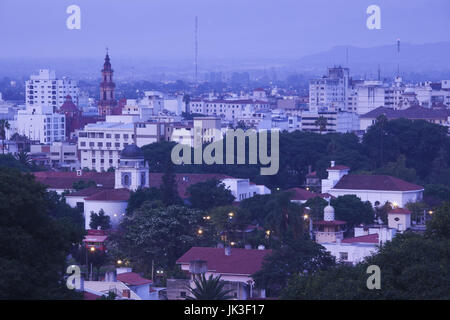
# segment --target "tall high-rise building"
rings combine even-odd
[[[102,116],[117,114],[117,101],[115,97],[115,84],[113,81],[113,74],[114,72],[111,65],[110,60],[108,52],[106,55],[103,69],[101,71],[102,77],[102,81],[100,84],[100,99],[98,105],[99,110],[99,114]]]
[[[70,95],[74,101],[77,101],[79,94],[80,94],[77,81],[71,80],[64,77],[61,79],[57,79],[55,71],[45,69],[41,69],[37,75],[31,75],[29,80],[26,81],[26,106],[41,105],[51,106],[59,108],[64,102],[67,95]]]
[[[328,75],[318,79],[311,80],[309,88],[310,107],[310,111],[339,110],[343,111],[347,109],[348,90],[350,78],[349,75],[349,69],[341,67],[328,68]]]

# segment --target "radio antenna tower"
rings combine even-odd
[[[198,16],[196,16],[195,19],[195,76],[194,78],[195,80],[196,85],[198,81]]]
[[[400,40],[398,37],[397,42],[397,58],[398,62],[397,69],[397,77],[400,77]]]

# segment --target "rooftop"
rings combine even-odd
[[[177,260],[177,264],[188,264],[192,261],[197,260],[203,260],[207,262],[207,269],[212,272],[219,273],[228,274],[251,275],[261,269],[264,257],[272,252],[271,250],[261,250],[251,249],[231,248],[231,255],[225,255],[225,248],[195,247],[193,247]]]
[[[334,187],[333,189],[367,190],[402,191],[416,191],[423,190],[423,187],[405,181],[391,176],[383,175],[344,175]]]

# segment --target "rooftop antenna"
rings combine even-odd
[[[347,46],[346,51],[346,66],[348,69],[349,65],[349,50]]]
[[[397,77],[401,76],[400,75],[400,40],[398,37],[397,42],[397,58],[398,62],[397,69]]]
[[[196,16],[195,19],[195,83],[199,82],[198,81],[198,16]]]

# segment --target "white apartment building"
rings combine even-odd
[[[270,105],[267,101],[251,100],[194,100],[190,102],[190,109],[192,113],[197,113],[210,116],[215,116],[219,117],[223,120],[234,122],[244,118],[250,118],[256,111],[270,110]]]
[[[43,144],[51,144],[51,143],[65,140],[65,114],[54,113],[54,107],[47,105],[30,105],[24,110],[19,110],[18,112],[16,124],[18,133],[26,136],[33,141],[38,141]]]
[[[303,111],[301,117],[301,130],[319,133],[321,132],[320,127],[315,123],[321,116],[327,120],[326,128],[322,131],[323,134],[335,132],[342,133],[353,132],[359,130],[359,118],[357,114],[352,112],[330,111],[313,112],[309,111]]]
[[[30,153],[31,157],[41,155],[49,158],[49,165],[53,167],[63,168],[67,168],[71,171],[75,170],[80,168],[80,164],[78,160],[78,152],[77,145],[72,143],[64,142],[53,142],[50,146],[41,144],[37,145],[30,145]]]
[[[190,146],[191,147],[198,147],[205,143],[210,143],[222,139],[223,137],[221,129],[221,119],[218,117],[196,117],[193,122],[185,124],[173,124],[170,135],[170,141]]]
[[[106,122],[98,122],[94,124],[87,124],[84,129],[79,131],[78,145],[81,155],[81,168],[85,168],[94,169],[99,172],[108,170],[110,167],[118,168],[120,161],[120,152],[128,145],[135,144],[139,147],[166,139],[170,133],[166,130],[172,125],[164,122],[144,122],[138,121],[139,117],[126,115],[118,116],[112,115],[106,117]]]
[[[349,69],[341,67],[334,67],[332,68],[328,68],[328,75],[319,79],[315,79],[310,81],[309,89],[310,111],[320,111],[324,109],[347,110],[347,106],[349,82]]]
[[[256,195],[260,195],[271,194],[270,189],[263,185],[252,184],[249,179],[226,178],[228,179],[222,179],[221,181],[225,186],[225,188],[229,189],[237,202],[250,198]]]
[[[112,167],[117,168],[120,161],[120,152],[127,145],[135,143],[135,136],[134,123],[110,122],[96,122],[98,123],[86,125],[83,130],[78,132],[78,148],[81,154],[81,168],[94,169],[99,172],[105,171]]]
[[[72,97],[73,101],[77,101],[80,92],[78,86],[77,81],[71,80],[64,77],[61,79],[57,79],[55,71],[45,69],[41,69],[37,75],[31,75],[29,80],[26,81],[26,106],[39,105],[45,105],[59,107],[63,104],[67,95]]]

